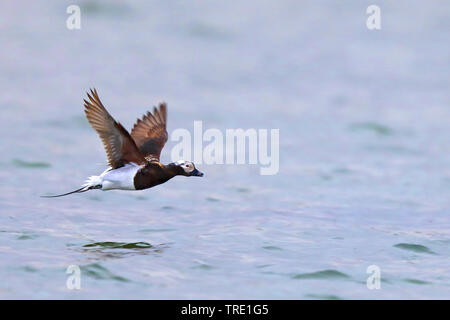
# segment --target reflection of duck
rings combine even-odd
[[[178,175],[189,176],[204,176],[201,172],[197,170],[192,162],[181,160],[164,166],[159,160],[161,151],[169,137],[166,130],[167,112],[167,106],[165,102],[159,103],[158,109],[154,107],[153,114],[149,112],[136,122],[130,135],[127,130],[110,115],[101,102],[95,89],[87,94],[90,101],[84,100],[85,113],[90,124],[96,130],[104,145],[107,155],[110,168],[106,169],[100,176],[91,176],[81,188],[65,194],[43,197],[57,197],[75,193],[80,193],[93,189],[110,190],[114,189],[131,190],[142,190],[161,184]]]

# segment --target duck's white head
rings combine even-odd
[[[183,174],[181,175],[190,176],[197,176],[202,177],[204,174],[195,168],[194,162],[193,164],[192,162],[185,160],[179,160],[175,162],[174,165],[183,169]]]

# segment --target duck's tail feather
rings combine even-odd
[[[84,185],[80,188],[76,190],[67,193],[56,195],[46,195],[40,196],[43,198],[51,198],[60,197],[76,193],[81,193],[94,189],[102,189],[101,180],[99,176],[90,176]]]
[[[83,187],[81,188],[67,193],[56,195],[43,195],[40,197],[45,198],[51,198],[60,197],[76,193],[80,193],[85,192],[91,189],[87,187]]]

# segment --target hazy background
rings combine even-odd
[[[450,92],[450,2],[446,1],[161,1],[54,1],[1,1],[0,6],[0,154],[0,298],[95,298],[132,298],[337,299],[450,298],[450,198]],[[167,100],[169,108],[168,131],[183,127],[192,130],[194,120],[202,120],[205,128],[280,128],[280,172],[274,176],[260,176],[258,165],[199,165],[203,178],[178,177],[161,186],[140,192],[98,191],[56,199],[41,199],[38,195],[66,192],[78,187],[88,176],[105,170],[105,156],[101,141],[85,119],[81,101],[90,87],[95,87],[111,114],[128,128],[159,99]],[[73,291],[66,289],[66,268],[74,263],[82,269],[82,290]],[[366,8],[373,3],[381,8],[382,30],[371,31],[366,28]],[[375,264],[381,268],[382,278],[381,290],[366,289],[366,267]],[[81,30],[66,29],[67,7],[72,4],[81,6]],[[161,161],[168,163],[173,142],[166,144]]]

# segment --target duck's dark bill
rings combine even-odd
[[[196,169],[193,171],[192,170],[191,176],[197,176],[202,177],[204,174]]]

